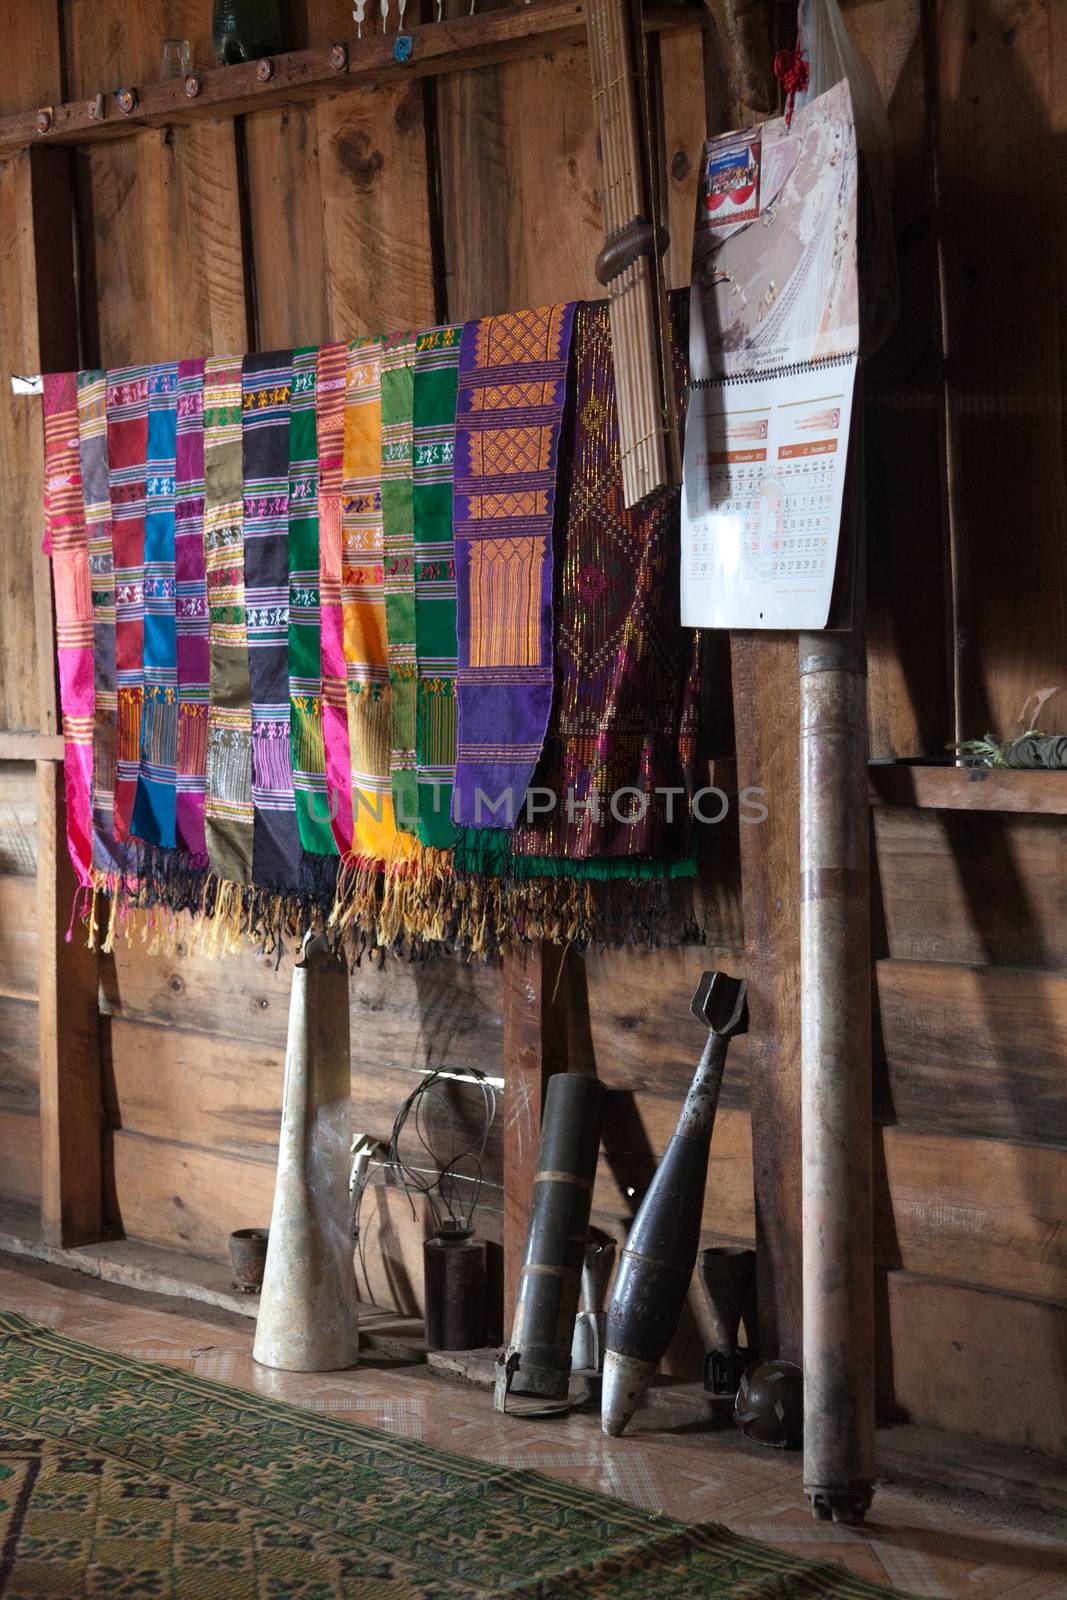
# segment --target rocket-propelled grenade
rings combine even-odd
[[[704,973],[691,1005],[692,1013],[708,1024],[711,1031],[670,1142],[634,1220],[621,1259],[608,1314],[602,1396],[602,1428],[607,1435],[620,1435],[630,1420],[677,1327],[693,1273],[699,1244],[703,1195],[706,1184],[710,1145],[729,1039],[748,1030],[746,983],[721,972]]]

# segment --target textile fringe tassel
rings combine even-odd
[[[585,948],[632,943],[650,946],[704,942],[704,913],[690,883],[650,877],[601,881],[595,878],[501,876],[490,872],[456,873],[451,851],[399,845],[388,861],[352,856],[338,863],[331,894],[327,875],[305,892],[242,885],[216,878],[203,859],[147,845],[139,850],[130,869],[122,873],[94,871],[88,896],[76,909],[86,928],[88,948],[111,954],[118,939],[141,942],[151,954],[183,951],[214,957],[234,952],[247,942],[280,958],[309,931],[326,930],[354,967],[365,957],[404,952],[413,959],[453,947],[486,960],[509,946],[539,940]],[[100,897],[108,899],[105,923]]]

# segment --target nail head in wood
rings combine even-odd
[[[268,82],[273,78],[275,70],[274,61],[270,58],[261,58],[257,61],[256,68],[256,75],[257,81],[264,83]]]
[[[37,111],[36,116],[35,123],[38,134],[45,134],[49,132],[53,125],[53,114],[51,108],[42,108]]]
[[[103,93],[98,93],[95,97],[87,102],[87,113],[90,119],[95,122],[103,122],[105,114],[105,102]]]
[[[121,89],[115,94],[116,103],[124,115],[129,115],[135,110],[138,104],[138,95],[136,89]]]
[[[331,46],[329,54],[329,59],[331,67],[338,71],[346,69],[348,62],[348,53],[347,46],[343,43],[336,43]]]
[[[184,91],[187,98],[194,99],[200,95],[202,86],[202,81],[198,74],[193,73],[186,76],[184,82]]]

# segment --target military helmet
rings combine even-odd
[[[803,1379],[801,1369],[793,1363],[781,1359],[754,1363],[744,1373],[735,1399],[734,1420],[744,1435],[758,1443],[774,1448],[797,1448],[803,1440]]]

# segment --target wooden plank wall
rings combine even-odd
[[[897,334],[868,370],[871,755],[938,755],[956,731],[1010,733],[1028,695],[1056,685],[1067,661],[1061,357],[1064,234],[1056,155],[1067,98],[1058,7],[1018,7],[1013,0],[850,0],[846,16],[875,65],[890,110],[903,313]],[[85,362],[283,346],[592,293],[599,220],[587,60],[579,46],[547,57],[162,131],[81,152],[74,163]],[[1061,819],[885,808],[875,810],[876,1196],[881,1405],[886,1412],[1047,1450],[1064,1444],[1067,1192],[1067,832]],[[595,1219],[621,1237],[666,1141],[702,1039],[687,1007],[699,971],[719,962],[769,988],[781,1029],[732,1050],[703,1218],[705,1241],[755,1238],[752,1108],[756,1109],[760,1204],[781,1251],[779,1283],[796,1273],[795,1186],[788,1150],[796,1051],[789,984],[793,661],[782,640],[734,651],[740,761],[779,810],[743,841],[749,903],[757,890],[777,954],[768,969],[741,917],[738,832],[725,827],[706,859],[712,903],[707,950],[603,953],[567,966],[568,1058],[598,1072],[611,1089]],[[217,1258],[231,1229],[269,1216],[290,966],[250,953],[222,962],[137,945],[101,962],[105,1212],[130,1235]],[[386,1138],[399,1101],[428,1067],[472,1065],[503,1075],[499,971],[457,962],[362,969],[352,980],[354,1126]],[[24,308],[33,302],[22,162],[0,165],[0,730],[39,729],[40,675],[31,573],[38,533],[40,449],[35,402],[12,400],[5,376],[29,363]],[[40,1200],[36,1035],[35,792],[31,766],[0,763],[0,1203],[33,1207]],[[19,69],[0,86],[2,112],[150,78],[163,34],[188,33],[197,61],[210,59],[202,0],[2,3],[0,17]],[[671,280],[683,284],[705,104],[693,32],[662,41]],[[406,1309],[419,1305],[420,1251],[428,1220],[376,1175],[363,1230],[370,1292]],[[290,11],[292,49],[349,33],[348,0],[309,0]],[[480,1226],[495,1244],[503,1231],[499,1133],[488,1150]],[[702,1306],[694,1295],[671,1360],[690,1371],[701,1344]],[[1010,188],[1022,210],[1009,239],[989,222],[988,198]],[[729,723],[729,676],[719,655],[712,754]],[[1041,1373],[1003,1405],[1004,1370]],[[1067,729],[1067,692],[1049,701],[1042,722]],[[1030,315],[1005,320],[1006,299]]]

